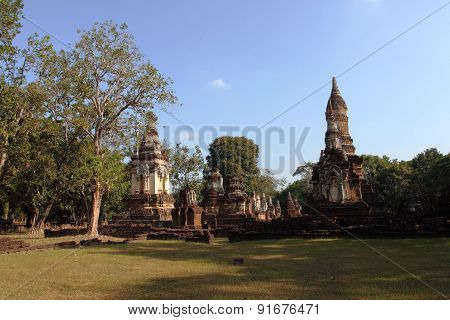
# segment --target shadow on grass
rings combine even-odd
[[[230,244],[223,240],[216,240],[213,245],[190,243],[179,241],[143,241],[124,246],[111,247],[106,250],[96,250],[90,253],[146,258],[150,261],[158,261],[167,266],[167,270],[156,270],[159,276],[140,279],[138,283],[123,286],[111,299],[438,299],[442,297],[357,241],[351,240],[290,240],[250,241]],[[450,295],[450,276],[449,272],[450,258],[448,254],[449,243],[448,239],[431,239],[403,240],[374,240],[370,243],[411,271],[421,277],[434,287],[446,295]],[[243,265],[233,265],[233,258],[244,258]]]

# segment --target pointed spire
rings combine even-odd
[[[336,79],[334,76],[332,79],[332,88],[329,99],[328,100],[326,114],[328,115],[332,114],[336,115],[341,113],[346,112],[347,108],[346,104],[339,90]]]
[[[297,216],[296,215],[296,208],[292,198],[292,196],[290,192],[288,192],[288,195],[286,201],[286,206],[285,218],[289,218]]]
[[[336,78],[333,75],[332,80],[332,93],[339,94],[340,96],[340,92],[338,87]]]

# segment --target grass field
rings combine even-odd
[[[255,241],[229,244],[225,239],[216,239],[212,245],[189,243],[178,241],[138,241],[130,244],[72,249],[61,249],[4,255],[0,255],[0,298],[6,299],[442,299],[443,297],[412,276],[356,240],[289,240]],[[450,239],[439,239],[366,240],[369,244],[446,296],[450,296]],[[233,265],[232,258],[244,257],[244,265]]]

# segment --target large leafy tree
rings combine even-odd
[[[274,195],[287,182],[282,178],[278,180],[269,169],[260,169],[258,165],[259,147],[254,141],[245,137],[230,137],[226,136],[217,138],[209,145],[209,154],[206,159],[209,168],[218,167],[223,177],[225,186],[227,185],[230,178],[236,176],[242,178],[245,189],[249,192],[265,193],[267,195]]]
[[[16,165],[19,169],[16,178],[16,183],[17,187],[15,196],[16,200],[28,214],[29,227],[34,231],[42,229],[45,221],[53,206],[58,200],[60,194],[64,167],[63,169],[65,155],[63,151],[61,140],[62,135],[60,126],[49,119],[37,119],[34,122],[35,131],[26,137],[28,138],[21,145],[22,151],[27,151],[24,155],[16,160]],[[26,197],[22,198],[25,193]]]
[[[437,161],[433,167],[430,172],[430,178],[433,182],[432,189],[437,200],[436,207],[437,205],[438,212],[444,213],[448,218],[450,215],[450,157],[450,152]]]
[[[411,171],[411,190],[417,195],[424,210],[431,213],[436,209],[439,198],[438,196],[439,192],[435,186],[438,186],[435,174],[437,163],[445,156],[434,148],[430,148],[418,154],[410,161]]]
[[[118,25],[109,21],[92,26],[90,30],[80,32],[80,39],[71,50],[62,51],[41,60],[39,78],[39,82],[47,88],[51,98],[46,105],[47,109],[56,121],[65,122],[90,141],[98,164],[98,168],[106,167],[105,160],[106,149],[111,148],[116,138],[121,134],[122,126],[131,120],[144,121],[147,113],[156,105],[164,108],[176,102],[176,98],[171,88],[171,80],[162,76],[156,68],[142,56],[135,44],[133,37],[127,30],[126,25]],[[88,232],[94,235],[98,233],[98,221],[105,184],[101,173],[96,169],[91,187],[92,191],[91,208]]]
[[[37,59],[52,52],[52,47],[49,43],[49,37],[39,39],[36,34],[29,37],[27,47],[23,48],[19,48],[12,43],[14,39],[20,31],[23,5],[22,0],[1,0],[0,3],[0,176],[7,162],[10,145],[12,145],[25,121],[35,115],[36,105],[30,105],[25,100],[30,97],[27,88],[27,76],[33,68]],[[19,133],[23,135],[24,131]]]
[[[19,171],[16,163],[24,153],[20,151],[24,148],[22,144],[35,129],[33,126],[34,120],[43,117],[42,100],[45,92],[35,84],[27,82],[27,77],[33,70],[36,60],[52,52],[52,48],[47,37],[40,39],[35,35],[29,37],[26,48],[19,48],[13,44],[13,40],[20,31],[23,5],[22,0],[0,0],[0,7],[0,201],[4,215],[12,214],[9,208],[11,194],[14,190],[15,176]],[[13,214],[9,217],[13,220]]]
[[[200,197],[203,184],[202,173],[205,168],[205,162],[200,147],[196,146],[192,152],[188,147],[177,143],[177,145],[169,150],[170,170],[170,177],[172,189],[172,192],[177,196],[180,190],[188,188],[194,189],[198,196]]]
[[[406,161],[391,160],[388,156],[381,157],[369,155],[364,156],[364,168],[365,176],[372,185],[376,194],[377,200],[380,203],[384,204],[385,207],[388,214],[398,214],[405,211],[413,195],[411,192],[410,187],[411,165]]]
[[[260,169],[258,168],[259,146],[254,143],[253,140],[243,137],[218,137],[209,145],[209,154],[207,158],[208,167],[212,168],[217,167],[220,171],[224,179],[224,184],[226,185],[230,177],[239,176],[243,178],[243,182],[248,190],[252,187],[252,180],[260,174]]]
[[[12,64],[14,67],[14,58],[18,49],[13,44],[14,39],[20,31],[21,26],[20,21],[22,16],[23,2],[22,0],[0,0],[0,63],[2,74],[4,74]]]

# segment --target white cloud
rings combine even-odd
[[[229,83],[228,85],[223,79],[219,78],[219,79],[214,80],[209,83],[210,86],[216,88],[224,88],[229,87]]]

